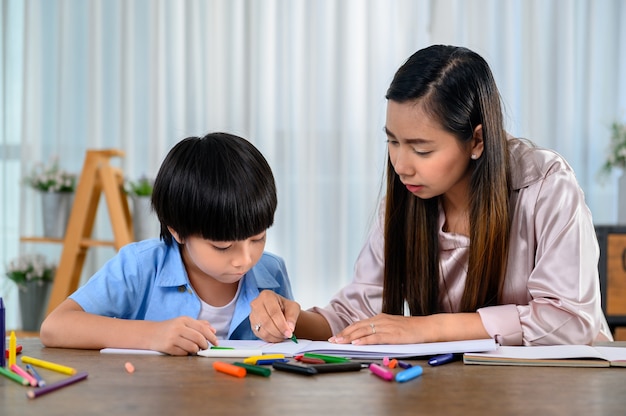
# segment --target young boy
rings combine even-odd
[[[150,349],[173,355],[193,354],[218,343],[218,339],[256,339],[249,322],[250,302],[265,288],[288,298],[293,298],[284,261],[277,256],[264,252],[267,230],[273,223],[277,200],[274,178],[268,163],[259,151],[245,139],[225,133],[213,133],[202,137],[186,138],[173,147],[162,164],[154,184],[152,206],[161,224],[160,239],[145,240],[125,246],[86,283],[61,304],[46,318],[41,327],[40,338],[44,346],[87,349],[116,348]]]

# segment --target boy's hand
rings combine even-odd
[[[216,330],[210,325],[208,321],[198,320],[188,317],[178,317],[173,319],[156,323],[152,338],[153,342],[151,349],[173,355],[183,355],[196,354],[198,351],[206,349],[213,345],[217,345],[218,341],[215,334]]]
[[[299,304],[283,297],[270,290],[264,290],[251,303],[250,323],[255,334],[260,338],[269,342],[281,342],[293,335],[298,317],[301,309]]]

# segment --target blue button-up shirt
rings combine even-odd
[[[125,246],[81,287],[69,297],[75,301],[87,312],[99,315],[123,319],[161,321],[181,316],[198,317],[201,309],[201,302],[191,285],[181,257],[178,244],[168,245],[157,239],[152,239],[129,244]],[[257,264],[242,278],[241,287],[228,333],[228,339],[257,339],[251,328],[249,320],[250,303],[262,290],[269,289],[289,299],[294,299],[284,261],[278,256],[265,252]]]

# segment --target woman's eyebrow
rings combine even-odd
[[[425,144],[432,143],[432,141],[430,140],[419,138],[408,138],[402,140],[410,144]],[[390,137],[398,140],[397,136],[392,132],[385,126],[383,130],[384,130],[385,134]]]

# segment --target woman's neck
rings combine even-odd
[[[469,236],[470,227],[469,214],[469,206],[470,202],[468,188],[466,187],[457,187],[457,192],[448,192],[442,196],[442,205],[445,215],[445,219],[442,231]]]

